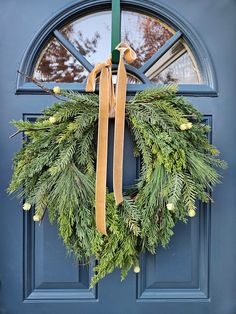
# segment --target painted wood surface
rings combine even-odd
[[[141,314],[190,314],[236,314],[236,270],[235,265],[236,253],[235,168],[235,138],[236,134],[235,111],[235,89],[236,73],[234,69],[235,64],[236,44],[233,39],[236,26],[235,12],[236,5],[234,1],[180,1],[167,0],[165,6],[158,1],[121,1],[122,6],[131,6],[157,14],[173,22],[183,35],[187,37],[198,58],[205,81],[204,85],[180,86],[179,94],[188,95],[190,100],[204,113],[205,121],[213,127],[209,138],[222,152],[222,156],[229,164],[229,168],[224,174],[223,183],[217,187],[214,195],[215,203],[210,206],[199,205],[198,215],[187,224],[179,223],[175,229],[175,235],[167,249],[159,249],[156,256],[145,254],[140,258],[141,272],[138,276],[131,271],[124,282],[120,283],[120,273],[116,271],[100,282],[98,286],[91,291],[88,287],[94,261],[87,265],[79,265],[73,258],[66,255],[66,250],[57,235],[56,226],[51,226],[46,218],[40,226],[32,224],[31,213],[23,213],[20,202],[6,195],[6,189],[10,179],[13,155],[21,145],[21,135],[9,141],[8,136],[15,131],[9,123],[10,119],[35,119],[42,109],[51,104],[55,99],[47,95],[43,95],[41,90],[17,76],[16,72],[19,68],[24,72],[30,71],[34,59],[49,34],[58,28],[64,19],[91,9],[91,2],[96,7],[106,8],[111,6],[111,1],[80,1],[69,3],[65,0],[33,2],[29,0],[20,1],[11,0],[2,2],[0,15],[1,57],[0,61],[1,77],[0,92],[1,98],[0,107],[1,183],[0,195],[1,199],[0,240],[0,314],[76,314],[126,314],[130,313]],[[124,170],[124,184],[129,185],[137,178],[139,170],[139,162],[133,157],[131,136],[126,128]],[[112,182],[112,143],[109,147],[108,174],[108,185]],[[129,86],[129,94],[134,93],[137,88],[142,89],[149,85],[139,72],[135,72],[145,84],[140,86]],[[82,91],[85,86],[75,83],[69,87]],[[110,136],[112,140],[113,125],[110,124]]]

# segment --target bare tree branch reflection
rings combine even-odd
[[[174,31],[166,24],[156,18],[139,13],[130,11],[122,11],[121,36],[121,40],[129,44],[135,51],[137,55],[137,59],[133,62],[132,66],[139,68],[157,52],[173,35]],[[62,33],[88,61],[92,64],[102,61],[109,56],[111,35],[110,29],[111,15],[111,11],[101,11],[78,19],[71,22],[60,29]],[[76,82],[81,83],[87,78],[88,72],[54,37],[48,44],[42,52],[36,67],[33,77],[39,81],[44,82]],[[163,67],[162,71],[150,80],[155,84],[182,83],[187,83],[198,82],[191,59],[184,54],[185,58],[181,57],[174,62],[169,64],[167,68]],[[137,77],[129,74],[127,80],[127,84],[136,84],[141,83]]]
[[[165,44],[167,40],[171,38],[173,34],[157,19],[137,13],[133,13],[129,16],[128,11],[123,17],[128,21],[124,22],[123,39],[126,42],[134,49],[137,55],[137,58],[132,65],[137,68],[144,64],[147,60]]]
[[[35,78],[41,81],[45,81],[50,82],[50,81],[59,82],[77,82],[81,83],[86,79],[88,72],[56,39],[52,39],[44,51],[38,63],[37,68],[34,74]],[[100,37],[99,33],[95,32],[94,36],[90,39],[88,38],[84,38],[81,32],[78,32],[78,38],[76,41],[77,46],[81,54],[85,56],[85,57],[95,52],[97,47],[97,43]],[[64,35],[69,38],[74,31],[72,25],[68,25],[64,30]]]

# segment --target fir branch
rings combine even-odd
[[[121,280],[125,278],[130,268],[137,266],[139,252],[148,251],[154,254],[158,245],[167,246],[173,233],[173,227],[178,220],[186,222],[190,210],[193,214],[199,200],[205,202],[212,201],[210,193],[214,185],[220,181],[221,177],[217,168],[223,168],[227,165],[219,158],[217,149],[209,143],[206,136],[210,128],[202,123],[202,115],[185,98],[176,96],[176,86],[165,86],[137,93],[126,105],[126,119],[134,140],[135,150],[134,154],[140,158],[141,169],[138,181],[124,193],[124,201],[116,207],[113,193],[107,193],[106,208],[106,219],[108,236],[104,236],[96,231],[94,202],[95,190],[96,137],[99,106],[99,100],[96,94],[83,95],[72,91],[61,91],[61,96],[65,97],[66,101],[56,103],[44,110],[43,115],[33,123],[29,121],[12,121],[17,130],[12,136],[24,131],[28,139],[14,158],[12,179],[8,189],[8,193],[16,193],[34,207],[36,213],[43,217],[46,209],[51,222],[56,221],[59,232],[69,253],[73,253],[80,262],[87,263],[91,257],[95,256],[99,263],[94,267],[95,275],[92,279],[91,286],[95,285],[98,281],[116,268],[121,268]],[[189,123],[190,127],[181,130],[180,125]]]

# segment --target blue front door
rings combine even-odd
[[[13,119],[35,119],[45,107],[56,101],[53,97],[43,94],[42,90],[22,76],[17,76],[17,69],[32,76],[50,88],[56,85],[67,88],[83,91],[85,79],[94,64],[110,56],[110,30],[111,1],[73,1],[69,6],[66,0],[49,1],[9,0],[1,3],[0,22],[1,44],[0,125],[1,150],[0,273],[0,314],[75,314],[119,314],[123,313],[152,314],[236,314],[236,270],[235,266],[236,244],[236,217],[234,191],[236,182],[234,157],[236,128],[234,95],[236,75],[234,70],[236,47],[234,36],[236,25],[235,13],[236,5],[234,1],[202,1],[166,0],[167,7],[156,1],[122,1],[121,30],[122,39],[130,42],[133,48],[140,53],[136,64],[126,67],[129,74],[128,94],[132,95],[135,91],[145,89],[153,84],[178,83],[179,93],[187,96],[204,115],[205,122],[213,127],[209,138],[222,152],[222,158],[228,162],[229,168],[225,171],[222,184],[217,187],[213,196],[215,203],[208,206],[198,205],[198,215],[186,224],[178,223],[168,249],[158,248],[157,255],[144,254],[140,259],[141,272],[137,275],[131,271],[124,282],[120,283],[120,275],[117,270],[105,278],[93,289],[88,289],[94,261],[87,265],[78,264],[73,257],[68,257],[65,248],[57,234],[57,227],[50,225],[46,217],[41,225],[33,225],[31,213],[23,213],[21,201],[7,197],[6,190],[11,176],[13,155],[22,144],[21,136],[8,140],[14,129],[8,122]],[[124,185],[132,184],[138,172],[138,164],[133,157],[131,137],[127,129],[125,139]],[[112,174],[111,167],[112,151],[110,146],[108,165],[108,184],[111,184]],[[113,127],[111,123],[110,130],[111,138]]]

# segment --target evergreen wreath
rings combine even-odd
[[[91,287],[107,274],[111,272],[117,267],[121,269],[121,279],[125,278],[130,268],[134,267],[135,273],[140,271],[138,257],[141,252],[148,251],[154,254],[158,245],[167,246],[173,233],[173,228],[178,220],[186,222],[188,217],[195,217],[196,201],[211,202],[211,191],[214,185],[219,182],[220,176],[215,167],[225,168],[225,162],[217,158],[218,150],[209,143],[207,137],[210,128],[202,122],[202,115],[184,98],[176,95],[176,86],[166,86],[137,93],[126,105],[126,120],[133,137],[135,145],[134,155],[140,157],[141,167],[139,178],[132,187],[124,191],[124,201],[116,207],[113,193],[108,190],[106,203],[107,235],[102,235],[96,230],[94,201],[95,195],[95,167],[96,155],[95,144],[99,107],[99,100],[96,94],[85,95],[70,91],[62,91],[57,87],[53,88],[55,93],[65,97],[64,102],[60,101],[45,110],[42,115],[33,123],[29,121],[13,121],[14,126],[19,130],[15,133],[23,132],[28,138],[14,159],[14,170],[12,180],[8,190],[11,193],[17,191],[19,196],[25,200],[23,210],[35,209],[34,221],[41,221],[47,208],[50,221],[57,222],[59,232],[69,252],[73,253],[79,261],[88,262],[94,255],[99,262],[94,268],[95,274],[91,281]]]

